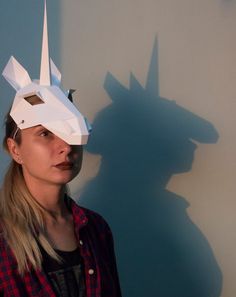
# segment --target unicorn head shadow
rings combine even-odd
[[[167,191],[166,186],[172,175],[191,170],[195,151],[197,147],[196,143],[215,143],[219,135],[211,123],[175,103],[174,101],[159,96],[158,75],[158,45],[155,39],[146,86],[143,88],[132,73],[130,77],[130,88],[124,87],[111,73],[107,74],[104,86],[113,102],[97,114],[93,124],[93,132],[87,148],[89,152],[101,155],[102,159],[99,174],[86,185],[80,198],[80,203],[101,213],[108,221],[114,233],[120,278],[123,292],[125,297],[219,297],[221,288],[221,273],[210,246],[203,234],[193,223],[188,216],[186,210],[188,204],[185,199]]]

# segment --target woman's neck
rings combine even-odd
[[[27,178],[25,181],[28,189],[30,193],[35,199],[48,213],[53,215],[53,217],[64,217],[67,212],[67,210],[64,201],[64,197],[66,190],[66,186],[64,185],[52,184],[35,181],[33,181],[27,182]]]

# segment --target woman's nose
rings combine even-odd
[[[69,154],[72,150],[72,149],[71,145],[70,145],[66,142],[58,137],[57,138],[57,144],[56,144],[58,148],[58,150],[60,154],[63,153]]]

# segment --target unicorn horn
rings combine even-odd
[[[49,86],[51,85],[51,79],[50,60],[49,55],[48,36],[47,17],[47,13],[46,0],[44,2],[44,19],[43,32],[42,47],[41,60],[40,79],[40,85],[44,85]]]

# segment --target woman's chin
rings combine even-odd
[[[58,174],[58,175],[53,177],[53,181],[57,184],[65,185],[66,184],[73,180],[76,176],[77,176],[78,172],[66,171],[61,172],[63,173]]]

